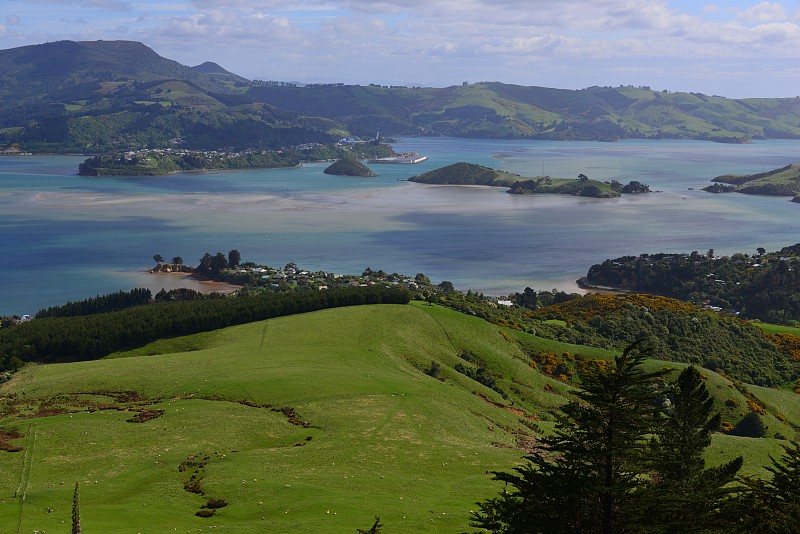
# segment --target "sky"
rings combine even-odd
[[[787,97],[800,95],[800,0],[718,0],[709,3],[702,0],[4,0],[0,1],[0,50],[58,40],[130,40],[142,42],[163,56],[191,66],[212,60],[230,71],[250,79],[320,83],[376,84],[443,87],[468,82],[490,81],[570,89],[624,85],[647,86],[658,90],[689,91],[734,98],[757,97]]]

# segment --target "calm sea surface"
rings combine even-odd
[[[718,174],[762,172],[800,160],[800,141],[762,141],[744,146],[685,141],[630,141],[611,143],[437,139],[400,139],[394,149],[424,153],[430,159],[420,165],[372,165],[380,177],[369,179],[327,176],[321,172],[327,164],[309,164],[297,169],[187,174],[153,178],[93,178],[74,175],[83,157],[0,157],[0,315],[34,313],[40,308],[132,287],[168,288],[188,283],[178,276],[146,275],[153,254],[182,257],[192,265],[206,252],[240,250],[244,259],[279,267],[292,261],[308,269],[358,274],[366,267],[407,274],[426,273],[433,281],[450,280],[460,289],[473,289],[496,295],[525,288],[576,290],[574,282],[593,264],[610,257],[639,253],[708,251],[753,253],[758,246],[771,251],[800,241],[800,206],[786,199],[735,194],[715,195],[698,190]],[[581,172],[595,179],[640,180],[661,193],[602,200],[555,196],[515,196],[494,188],[419,185],[403,181],[409,176],[461,160],[531,176],[576,177]]]

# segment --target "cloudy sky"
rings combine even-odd
[[[706,3],[702,0],[3,0],[0,15],[0,49],[65,39],[77,40],[120,39],[140,41],[166,57],[190,66],[212,60],[233,72],[252,79],[312,82],[379,83],[443,87],[464,82],[491,81],[574,89],[597,85],[646,85],[656,89],[699,92],[734,97],[779,97],[800,95],[800,0],[718,0]]]

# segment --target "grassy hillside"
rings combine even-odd
[[[395,531],[441,532],[461,529],[473,501],[492,492],[485,470],[511,465],[522,453],[491,444],[513,445],[520,416],[492,405],[471,393],[473,389],[501,403],[498,394],[446,368],[444,383],[421,372],[434,357],[446,367],[456,362],[461,349],[516,370],[547,406],[557,406],[562,397],[542,391],[546,380],[512,357],[519,354],[490,324],[440,308],[388,306],[357,308],[344,313],[313,314],[243,326],[204,336],[188,353],[183,340],[164,341],[123,357],[100,362],[30,367],[1,389],[13,410],[46,414],[60,407],[76,409],[80,412],[27,419],[18,414],[3,421],[2,428],[16,428],[26,437],[14,441],[30,453],[0,453],[0,524],[4,532],[19,521],[20,507],[13,497],[22,477],[26,498],[21,530],[59,531],[68,523],[73,482],[80,480],[83,529],[104,532],[119,531],[120,526],[142,532],[236,525],[235,532],[350,532],[369,525],[376,514]],[[205,497],[183,491],[192,470],[180,472],[178,467],[191,456],[209,458],[203,468]],[[193,515],[209,497],[226,499],[229,505],[207,520]],[[143,405],[165,411],[162,417],[139,424],[125,422]],[[290,424],[285,414],[251,405],[291,407],[309,427]],[[110,392],[135,391],[144,400],[115,400]],[[117,411],[114,406],[126,406],[129,412]]]
[[[730,184],[734,186],[733,191],[749,194],[784,196],[795,196],[800,195],[800,163],[795,163],[781,168],[762,173],[747,175],[726,175],[715,177],[712,182]]]
[[[21,150],[99,152],[113,148],[166,147],[180,140],[187,148],[268,147],[318,142],[352,134],[373,136],[378,132],[393,135],[441,135],[486,138],[518,138],[613,141],[625,138],[675,138],[737,143],[763,138],[800,139],[800,98],[734,100],[695,93],[653,91],[645,87],[590,87],[578,91],[487,82],[438,88],[347,85],[343,83],[297,86],[290,83],[253,83],[209,62],[191,68],[161,56],[143,44],[131,41],[59,42],[0,50],[0,147],[20,145]],[[199,130],[211,131],[211,137],[204,137]]]
[[[563,194],[601,198],[619,197],[621,193],[613,188],[612,184],[586,178],[580,179],[553,178],[547,177],[527,177],[494,169],[480,165],[470,163],[460,162],[436,169],[408,178],[412,182],[442,185],[477,185],[501,187],[510,187],[508,192],[514,194]]]
[[[439,88],[421,88],[333,85],[305,87],[253,87],[248,94],[254,99],[300,113],[337,118],[359,134],[374,134],[375,129],[405,134],[427,134],[492,138],[529,137],[543,139],[585,139],[610,141],[625,138],[682,138],[738,143],[757,138],[799,138],[800,99],[776,99],[736,100],[696,93],[666,92],[634,87],[592,87],[580,90],[568,90],[540,87],[527,87],[491,82]]]
[[[161,56],[143,44],[131,41],[103,41],[83,42],[59,41],[0,51],[0,147],[18,146],[23,150],[49,152],[84,152],[97,153],[112,149],[148,147],[173,147],[177,143],[190,148],[252,147],[269,148],[312,142],[330,142],[334,139],[325,132],[331,125],[323,125],[319,120],[307,121],[294,114],[242,97],[249,81],[229,73],[214,63],[191,68]]]
[[[480,165],[464,162],[460,162],[423,173],[419,175],[412,176],[408,181],[420,183],[443,185],[475,185],[507,187],[520,180],[527,179],[519,175],[497,170]]]
[[[27,367],[0,388],[4,414],[0,430],[19,432],[9,443],[24,450],[15,453],[0,451],[0,531],[60,531],[68,528],[74,482],[81,481],[81,520],[86,532],[158,532],[203,529],[215,526],[237,532],[350,532],[370,526],[375,514],[386,524],[385,532],[457,532],[465,529],[474,502],[499,491],[484,472],[513,466],[520,458],[526,442],[551,427],[552,413],[564,401],[568,386],[533,369],[528,356],[531,351],[577,352],[581,347],[541,339],[444,308],[420,303],[339,309],[269,320],[188,337],[158,341],[140,349],[100,361]],[[774,440],[724,437],[712,452],[722,457],[729,448],[749,454],[747,468],[754,473],[777,444]],[[457,365],[483,369],[497,381],[493,390],[454,370]],[[741,394],[722,378],[710,372],[711,387],[720,400]],[[209,498],[225,499],[229,504],[205,520],[194,515]],[[588,356],[603,358],[612,352],[586,348]],[[440,368],[438,379],[427,375],[434,359]],[[196,481],[204,496],[185,491]],[[144,423],[127,422],[137,414]]]

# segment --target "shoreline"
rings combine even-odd
[[[177,272],[154,272],[148,269],[146,273],[150,275],[170,278],[189,282],[184,285],[171,285],[170,289],[176,289],[180,287],[184,287],[195,290],[203,294],[218,293],[228,295],[241,290],[244,286],[217,281],[207,280],[197,277],[195,273]]]
[[[579,288],[588,292],[589,293],[604,295],[617,295],[632,294],[636,292],[623,289],[606,286],[599,286],[591,284],[588,282],[586,277],[584,276],[575,281]]]

